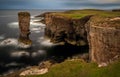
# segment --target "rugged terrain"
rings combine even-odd
[[[60,44],[64,45],[65,44],[69,44],[77,46],[80,46],[89,45],[89,57],[91,61],[88,63],[80,59],[72,58],[73,59],[68,59],[61,63],[57,63],[52,65],[49,63],[45,66],[49,66],[50,64],[49,70],[47,70],[47,73],[46,73],[42,75],[35,74],[37,75],[26,76],[25,77],[116,77],[120,77],[120,71],[119,73],[120,67],[120,22],[120,11],[109,11],[88,9],[86,10],[74,10],[62,12],[47,12],[36,17],[44,17],[44,18],[41,22],[46,23],[45,36],[46,37],[51,39],[51,42]],[[25,76],[22,76],[20,76],[21,71],[18,72],[4,77],[23,77]],[[36,74],[36,70],[37,70],[40,69],[40,66],[37,66],[37,69],[35,68],[31,68],[30,70],[26,70],[34,73],[33,72],[34,69]],[[98,68],[103,66],[107,66],[103,68]]]
[[[90,9],[86,10],[74,10],[63,12],[51,12],[45,13],[39,16],[44,17],[44,23],[46,24],[45,35],[47,37],[51,39],[51,42],[56,43],[62,44],[66,44],[66,43],[74,45],[79,46],[89,45],[89,54],[91,61],[97,62],[100,66],[105,66],[110,63],[114,61],[119,59],[120,53],[120,12],[114,11],[116,12],[111,11],[97,10],[93,10]]]

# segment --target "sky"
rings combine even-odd
[[[95,9],[120,9],[120,0],[0,0],[0,9],[90,9],[94,8]]]

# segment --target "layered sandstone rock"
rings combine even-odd
[[[87,45],[89,45],[89,56],[91,60],[99,64],[100,68],[101,66],[105,66],[110,63],[114,61],[119,59],[120,55],[120,18],[119,16],[115,17],[116,16],[93,15],[85,16],[81,18],[77,19],[68,18],[58,14],[52,13],[46,13],[44,14],[45,20],[44,18],[45,25],[46,23],[45,35],[51,39],[51,42],[58,43],[62,42],[63,43],[67,43],[78,46]]]
[[[58,43],[68,43],[74,45],[80,46],[83,45],[87,45],[87,39],[86,35],[85,26],[84,26],[87,21],[88,21],[91,16],[87,16],[83,18],[79,19],[73,19],[67,18],[63,16],[58,15],[54,15],[54,13],[46,13],[45,16],[45,25],[46,23],[45,35],[51,39],[51,42]]]
[[[18,14],[19,28],[20,30],[19,43],[20,46],[25,46],[25,48],[28,47],[30,47],[32,43],[33,42],[29,39],[30,29],[29,31],[30,23],[30,14],[27,12],[19,12]]]
[[[109,63],[111,63],[111,62],[119,59],[120,55],[120,17],[118,20],[118,17],[110,18],[106,18],[98,16],[93,16],[95,17],[91,17],[91,18],[87,24],[86,25],[87,35],[88,33],[87,37],[88,35],[89,49],[90,55],[89,55],[92,61],[96,62],[100,65],[98,66],[105,66]]]

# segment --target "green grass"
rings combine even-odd
[[[53,65],[49,71],[49,72],[43,75],[35,76],[25,76],[28,77],[120,77],[120,62],[116,62],[112,64],[108,65],[110,66],[104,67],[100,67],[102,68],[97,67],[97,64],[93,63],[87,63],[80,60],[77,60],[71,61],[68,60],[64,62],[59,64]]]
[[[97,15],[105,17],[113,17],[120,16],[120,12],[104,11],[102,10],[89,9],[85,9],[87,10],[72,10],[60,13],[56,13],[56,14],[70,18],[77,19],[81,18],[88,15]]]

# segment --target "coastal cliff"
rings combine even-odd
[[[56,43],[64,44],[66,43],[79,46],[87,45],[88,44],[87,41],[87,36],[86,38],[87,34],[86,36],[85,26],[84,26],[87,21],[88,21],[91,16],[86,16],[80,19],[75,19],[67,18],[67,17],[65,18],[64,16],[56,15],[53,13],[46,13],[45,16],[45,20],[44,18],[46,26],[45,32],[45,36],[46,36],[51,39],[51,42]]]
[[[91,19],[87,22],[86,26],[87,34],[89,35],[87,35],[89,43],[89,47],[90,57],[92,61],[97,62],[101,67],[102,65],[105,66],[110,63],[114,61],[119,59],[120,57],[120,17],[109,17],[93,16],[95,17],[91,17]]]
[[[55,13],[51,12],[45,13],[40,16],[43,16],[44,18],[44,23],[46,24],[45,35],[47,37],[51,39],[51,42],[55,43],[64,44],[66,43],[74,45],[79,46],[89,45],[89,54],[90,60],[95,62],[99,64],[101,66],[105,66],[110,63],[114,61],[119,59],[120,53],[120,25],[119,27],[120,21],[120,12],[116,12],[97,10],[80,10],[82,11],[76,10],[78,11],[71,11]]]

